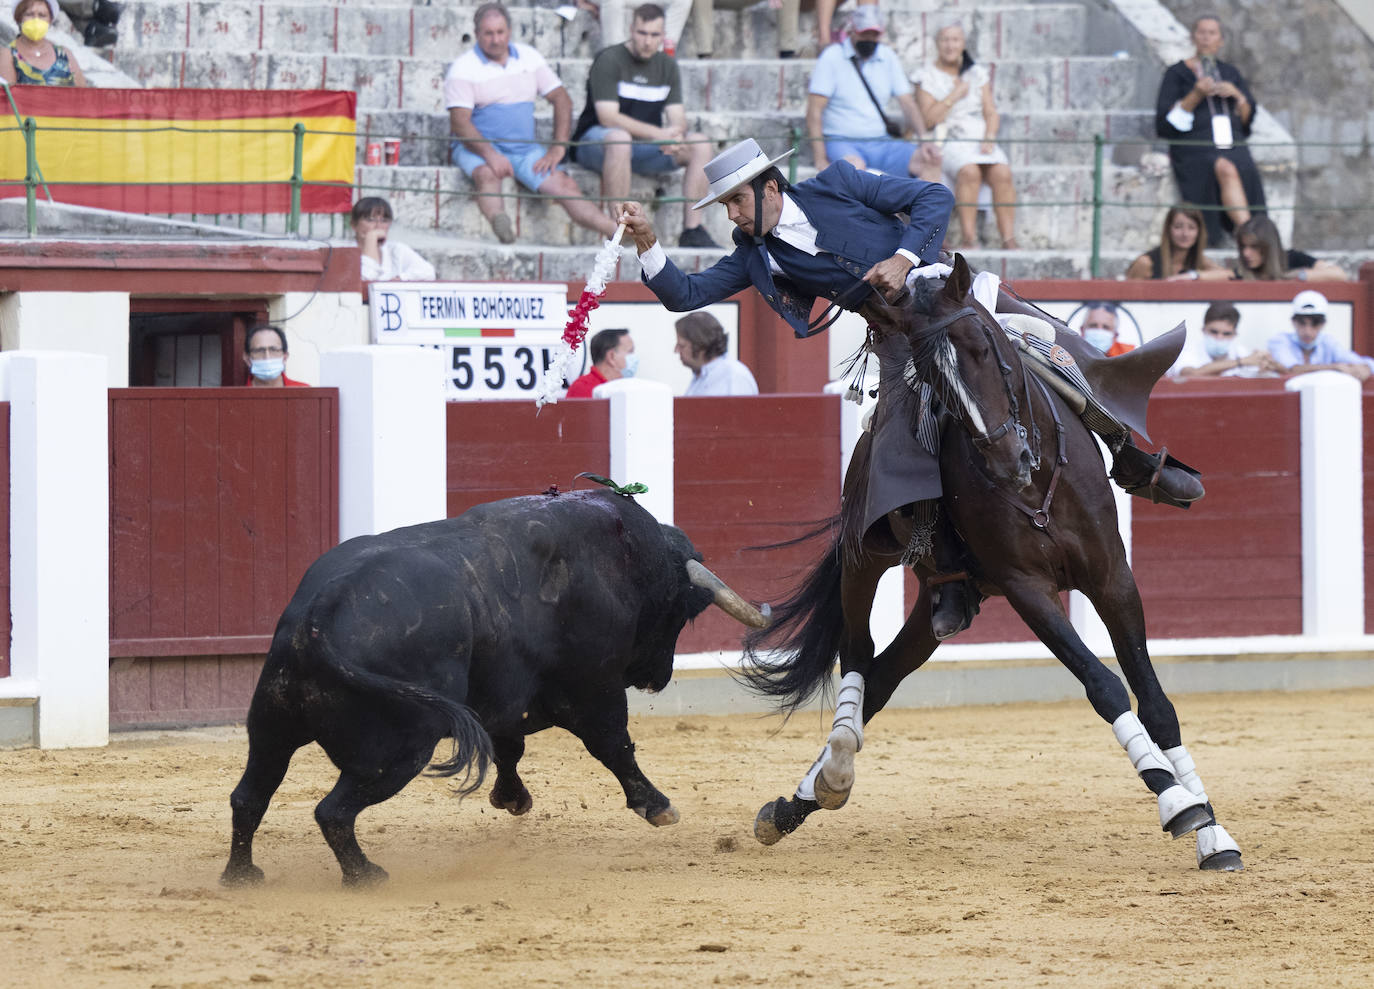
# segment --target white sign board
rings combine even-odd
[[[373,343],[429,346],[445,351],[448,400],[533,397],[568,318],[567,286],[562,283],[498,283],[388,282],[369,285],[371,337]]]

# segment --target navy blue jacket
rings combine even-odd
[[[646,283],[668,310],[678,312],[691,311],[724,300],[752,284],[801,337],[805,336],[816,297],[834,298],[852,286],[874,264],[893,256],[899,248],[906,248],[927,264],[937,262],[954,199],[945,185],[862,171],[839,159],[817,175],[785,192],[798,204],[817,231],[816,245],[823,254],[815,259],[770,237],[764,238],[787,278],[775,281],[764,248],[736,228],[734,252],[701,273],[685,274],[669,260],[664,269]],[[909,222],[895,215],[899,212],[909,214]]]

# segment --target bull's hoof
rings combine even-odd
[[[493,789],[489,795],[489,801],[493,807],[509,812],[512,816],[521,816],[529,812],[532,808],[532,798],[528,791],[522,788],[521,792],[510,798],[500,795]]]
[[[355,871],[345,873],[343,877],[343,885],[347,888],[359,890],[379,886],[389,878],[389,874],[381,867],[367,860],[360,868]]]
[[[1240,853],[1236,851],[1227,850],[1218,852],[1200,862],[1198,866],[1200,870],[1207,871],[1238,872],[1244,869]]]
[[[1204,804],[1185,808],[1170,819],[1163,827],[1174,839],[1183,837],[1198,829],[1208,825],[1212,820],[1211,816],[1207,811]]]
[[[233,888],[259,886],[264,882],[264,873],[258,866],[251,864],[227,867],[222,874],[219,881],[222,887]]]
[[[673,806],[669,806],[651,815],[646,814],[645,819],[651,824],[656,827],[668,826],[677,824],[680,820],[679,812]]]

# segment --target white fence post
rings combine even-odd
[[[446,414],[443,356],[437,349],[414,347],[364,346],[335,349],[321,354],[321,385],[340,389],[339,482],[340,541],[446,517]]]
[[[11,581],[12,644],[10,677],[0,681],[8,698],[36,697],[35,740],[41,749],[107,745],[109,718],[109,495],[107,360],[103,356],[77,353],[16,351],[0,355],[0,398],[10,401]]]
[[[661,524],[674,524],[674,400],[672,391],[666,384],[645,380],[621,378],[598,386],[593,393],[594,397],[608,399],[610,403],[610,479],[621,485],[637,482],[645,484],[649,491],[635,497]]]
[[[1292,377],[1284,387],[1301,394],[1301,489],[1303,604],[1303,634],[1309,636],[1356,636],[1364,634],[1364,541],[1363,537],[1361,385],[1354,377],[1335,371],[1319,371]]]

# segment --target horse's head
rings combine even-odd
[[[941,283],[928,279],[916,279],[909,298],[887,309],[878,320],[879,329],[895,329],[905,333],[912,348],[912,364],[907,376],[928,383],[951,414],[957,417],[984,460],[992,479],[1019,489],[1028,485],[1038,460],[1027,439],[1027,426],[1020,417],[1029,414],[1024,372],[1015,348],[999,325],[970,297],[971,272],[962,255],[956,255],[952,273]]]

